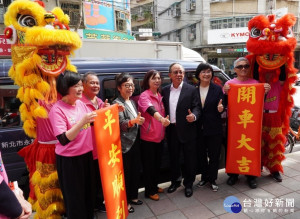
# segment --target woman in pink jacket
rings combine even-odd
[[[158,182],[157,175],[158,171],[159,172],[161,156],[161,149],[163,145],[164,133],[164,128],[170,124],[169,118],[167,115],[165,118],[165,110],[162,101],[162,96],[158,91],[161,85],[161,73],[155,70],[151,70],[146,73],[144,78],[142,86],[145,91],[140,95],[138,103],[139,113],[140,111],[143,118],[144,116],[145,121],[140,130],[141,146],[143,168],[145,187],[145,196],[153,200],[159,200],[159,196],[158,193],[162,193],[163,189],[157,187]]]
[[[9,187],[8,183],[8,179],[4,166],[1,154],[1,147],[0,149],[0,219],[8,219],[12,218],[23,219],[28,219],[32,213],[32,209],[31,204],[24,199],[22,190],[18,188],[14,188],[13,190]]]

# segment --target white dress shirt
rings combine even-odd
[[[173,87],[173,82],[171,85],[170,90],[169,105],[170,119],[170,123],[176,123],[176,111],[177,105],[181,90],[182,90],[183,82],[181,82],[181,83],[177,89]]]
[[[209,88],[209,86],[205,87],[203,87],[199,86],[200,98],[201,98],[202,108],[204,108],[204,106],[207,95]]]

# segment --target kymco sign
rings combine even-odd
[[[219,44],[234,43],[238,43],[245,42],[248,40],[249,36],[249,32],[247,27],[243,27],[245,28],[233,28],[223,29],[209,30],[208,33],[208,44]]]

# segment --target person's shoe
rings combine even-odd
[[[187,197],[191,197],[193,195],[193,191],[192,188],[188,188],[190,187],[186,188],[185,189],[185,196]]]
[[[158,201],[160,198],[158,194],[153,194],[155,195],[150,195],[147,197],[155,201]]]
[[[171,183],[171,184],[167,191],[169,192],[167,193],[172,193],[176,191],[179,186],[180,188],[180,183]]]
[[[135,210],[134,209],[131,205],[128,209],[129,214],[130,213],[134,213]]]
[[[248,179],[247,181],[250,188],[253,189],[257,188],[257,183],[255,178],[250,178],[252,179]]]
[[[143,203],[144,202],[140,200],[134,201],[133,200],[129,203],[135,205],[142,205]]]
[[[160,193],[164,193],[164,189],[158,187],[157,192]]]
[[[203,181],[201,181],[195,186],[199,187],[202,187],[206,185],[207,181],[202,180]]]
[[[272,175],[273,179],[278,182],[282,182],[282,177],[278,171],[277,172],[273,172]]]
[[[217,186],[215,182],[212,182],[211,185],[212,190],[215,192],[217,192],[219,187]]]
[[[227,184],[231,186],[235,184],[237,182],[238,178],[237,176],[230,176],[227,181]]]

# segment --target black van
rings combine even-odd
[[[117,91],[115,83],[115,75],[122,72],[127,72],[134,76],[135,90],[132,98],[137,97],[142,91],[141,85],[146,72],[152,69],[159,70],[162,74],[162,86],[169,84],[170,80],[168,76],[168,68],[171,63],[176,62],[182,64],[186,71],[185,80],[192,85],[198,83],[194,77],[194,73],[199,63],[195,62],[176,60],[144,59],[86,59],[72,59],[72,64],[76,66],[79,73],[83,74],[89,71],[95,72],[99,78],[101,86],[99,96],[102,100],[108,99],[110,103],[117,97]],[[18,88],[8,76],[8,71],[12,63],[10,59],[0,59],[0,138],[2,155],[9,179],[13,181],[18,180],[21,188],[26,182],[27,176],[25,164],[23,160],[16,152],[23,147],[30,144],[33,140],[26,136],[22,128],[22,124],[18,110],[20,103],[16,96]],[[213,66],[215,76],[214,81],[218,84],[222,86],[226,81],[230,79],[226,74],[217,67]],[[165,147],[162,160],[162,170],[167,170],[169,166],[167,152]],[[224,168],[224,152],[221,160],[222,165]]]

